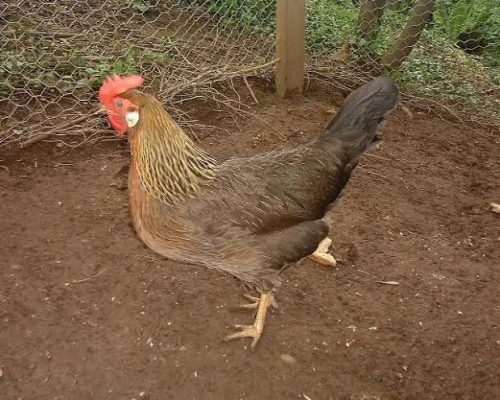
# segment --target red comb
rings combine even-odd
[[[102,85],[99,91],[99,99],[101,103],[106,103],[112,100],[114,97],[131,89],[134,89],[139,87],[143,84],[144,80],[141,76],[136,75],[126,76],[122,76],[114,75],[107,78]]]

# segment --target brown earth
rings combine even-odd
[[[271,314],[256,352],[250,352],[248,341],[221,342],[233,324],[250,322],[251,314],[231,309],[242,301],[243,288],[233,277],[199,267],[161,259],[142,245],[130,226],[124,167],[129,159],[126,143],[114,141],[74,149],[45,142],[22,151],[2,149],[0,160],[0,398],[5,400],[58,399],[357,399],[497,399],[500,392],[500,251],[499,216],[490,211],[489,202],[499,202],[498,173],[500,168],[498,132],[443,121],[414,112],[413,118],[398,110],[385,127],[382,147],[364,158],[335,209],[332,229],[333,251],[340,263],[334,269],[305,260],[288,270],[278,296],[280,310]],[[265,87],[255,91],[261,103],[250,110],[261,118],[236,117],[209,104],[191,103],[189,111],[203,123],[217,126],[219,131],[199,132],[202,145],[217,156],[244,155],[272,148],[295,145],[317,135],[330,117],[326,111],[342,99],[320,88],[309,89],[305,97],[280,101]],[[399,286],[382,284],[377,281],[397,281]]]

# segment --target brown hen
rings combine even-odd
[[[136,90],[144,81],[138,76],[108,78],[100,89],[99,99],[109,115],[110,122],[120,136],[128,132],[131,152],[131,162],[129,174],[129,191],[132,220],[139,237],[156,253],[171,259],[184,261],[227,272],[252,285],[260,292],[260,298],[248,297],[256,301],[245,308],[258,308],[254,325],[240,327],[241,331],[226,337],[227,341],[241,337],[252,337],[254,348],[261,335],[268,306],[274,305],[273,291],[280,285],[280,272],[310,254],[320,262],[333,264],[335,260],[327,252],[330,242],[328,225],[323,219],[329,207],[341,193],[360,157],[377,139],[377,129],[391,110],[397,105],[399,94],[397,86],[388,77],[380,77],[362,86],[348,96],[340,110],[329,123],[324,133],[310,143],[291,149],[274,151],[246,158],[232,158],[220,163],[195,145],[153,96]]]

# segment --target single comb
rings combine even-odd
[[[134,89],[139,87],[143,84],[144,80],[141,76],[136,75],[126,76],[122,76],[114,75],[107,78],[103,83],[99,91],[99,98],[100,102],[104,104],[108,103],[113,100],[116,96],[129,90]]]

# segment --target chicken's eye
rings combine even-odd
[[[115,103],[117,107],[122,107],[123,105],[123,101],[121,100],[117,100]]]

